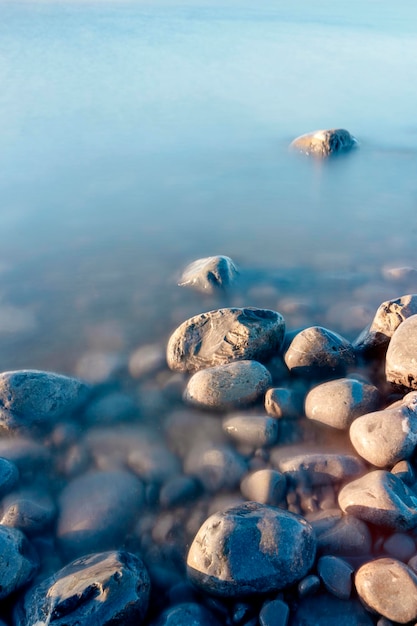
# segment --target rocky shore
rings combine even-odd
[[[417,624],[417,358],[417,295],[407,291],[381,303],[357,338],[344,336],[330,327],[308,323],[309,309],[287,303],[286,311],[270,308],[271,290],[264,291],[268,307],[251,306],[250,291],[232,294],[239,270],[227,256],[196,261],[183,275],[182,284],[218,299],[219,307],[206,308],[201,295],[202,312],[182,321],[161,344],[139,346],[124,367],[94,383],[46,371],[22,370],[0,374],[0,626],[118,626],[304,626]],[[294,331],[294,322],[304,315],[305,323]]]

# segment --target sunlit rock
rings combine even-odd
[[[230,287],[235,281],[239,273],[236,266],[230,257],[220,255],[199,259],[193,262],[186,267],[180,279],[179,286],[185,286],[207,294],[212,294],[218,289],[224,289]]]
[[[290,145],[290,148],[307,155],[325,158],[331,155],[348,151],[358,146],[358,141],[346,129],[330,129],[328,130],[320,130],[305,134],[294,139]]]

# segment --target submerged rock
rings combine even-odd
[[[143,622],[148,606],[150,587],[150,580],[146,569],[139,557],[124,551],[93,554],[77,559],[29,590],[15,612],[15,626],[45,626],[50,623],[59,626],[89,626],[96,624],[102,626],[140,626]]]
[[[196,315],[179,326],[170,337],[167,348],[167,361],[170,368],[177,371],[195,372],[202,369],[226,364],[233,361],[250,359],[264,361],[276,353],[281,346],[285,330],[285,324],[284,319],[280,313],[271,310],[252,308],[223,308]]]
[[[186,267],[180,279],[179,286],[185,286],[210,295],[219,289],[225,289],[233,285],[239,273],[236,266],[230,257],[219,255],[200,259],[193,262]]]
[[[346,152],[358,146],[358,141],[346,129],[330,129],[328,130],[319,130],[311,132],[298,137],[291,142],[290,148],[302,153],[306,155],[310,155],[323,158],[339,153]]]
[[[207,592],[216,595],[230,597],[241,597],[253,594],[262,594],[280,590],[300,580],[308,573],[314,562],[316,551],[316,541],[312,527],[301,517],[281,509],[252,502],[248,502],[230,509],[214,514],[202,525],[195,538],[188,553],[187,564],[188,576],[193,583]]]

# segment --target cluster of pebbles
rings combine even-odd
[[[132,359],[129,376],[92,385],[70,377],[31,369],[0,374],[0,626],[223,626],[382,626],[417,623],[417,295],[405,295],[381,304],[367,328],[353,341],[317,324],[288,332],[284,315],[277,311],[252,307],[224,306],[194,316],[182,323],[169,337],[165,356],[158,347],[139,350]],[[239,274],[229,257],[212,257],[197,261],[185,271],[182,283],[203,292],[227,291]]]

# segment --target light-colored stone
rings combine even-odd
[[[277,442],[279,430],[279,421],[271,417],[259,415],[233,415],[223,418],[223,429],[229,437],[239,443],[247,444],[255,448],[274,445]]]
[[[218,289],[224,289],[230,287],[235,282],[239,272],[237,267],[230,257],[221,255],[198,259],[186,267],[180,279],[179,286],[184,286],[192,288],[203,293],[210,294],[214,293]]]
[[[274,506],[278,506],[285,494],[286,488],[286,479],[284,475],[278,471],[267,468],[266,469],[258,470],[245,476],[240,485],[241,492],[247,500],[253,501]]]
[[[386,355],[386,368],[385,366],[386,377],[389,382],[412,389],[417,389],[417,361],[416,357],[417,349],[417,313],[403,321],[394,333],[389,344]]]
[[[285,362],[290,371],[301,376],[310,376],[319,377],[345,373],[347,367],[354,364],[354,353],[351,344],[343,337],[329,330],[319,326],[314,326],[305,329],[296,334],[289,346],[284,356]]]
[[[333,453],[304,453],[282,458],[277,460],[277,468],[283,473],[293,480],[302,484],[316,485],[314,486],[332,484],[353,478],[362,475],[365,471],[365,467],[362,461],[353,455],[349,455]],[[276,463],[273,457],[271,462]]]
[[[358,146],[358,141],[346,129],[330,129],[326,130],[319,130],[299,136],[290,143],[290,148],[307,155],[323,158],[339,153],[348,151]]]

